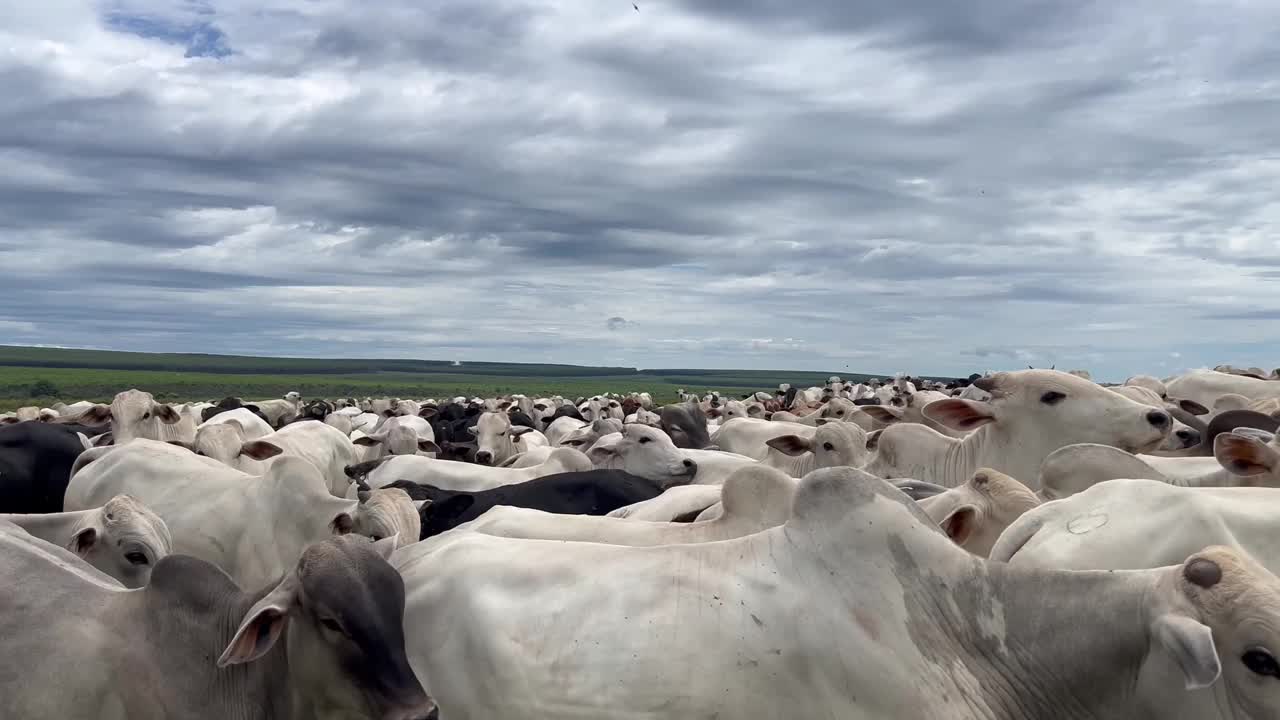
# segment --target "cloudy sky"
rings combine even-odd
[[[648,367],[712,367],[960,373],[1026,365],[1088,368],[1107,378],[1226,362],[1280,365],[1280,88],[1280,4],[1255,2],[954,0],[636,0],[459,0],[43,1],[0,3],[0,342],[158,351],[567,362]]]

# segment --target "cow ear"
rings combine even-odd
[[[280,447],[268,441],[262,440],[254,440],[244,443],[241,447],[240,454],[251,458],[255,460],[265,460],[280,455],[283,451]]]
[[[175,424],[181,419],[179,412],[169,405],[157,403],[154,407],[154,415],[166,424]]]
[[[92,440],[94,447],[100,447],[112,445],[114,441],[114,437],[112,431],[95,436]]]
[[[977,508],[967,503],[951,511],[939,524],[956,545],[963,546],[971,536],[976,528],[977,520]]]
[[[1214,444],[1214,455],[1221,465],[1232,474],[1247,477],[1270,473],[1280,467],[1280,454],[1259,438],[1245,436],[1233,433],[1226,433],[1216,436]]]
[[[112,412],[109,406],[100,404],[96,404],[89,408],[79,416],[79,420],[87,424],[100,424],[108,421],[112,419]]]
[[[438,413],[438,408],[433,406],[426,406],[421,409],[418,414],[419,416],[425,419],[429,419],[435,417]]]
[[[883,406],[865,406],[861,410],[874,419],[885,424],[892,424],[900,421],[902,416],[902,411],[898,408]]]
[[[1190,617],[1169,613],[1156,618],[1152,631],[1153,638],[1174,658],[1184,675],[1186,690],[1209,688],[1221,675],[1221,665],[1210,628]]]
[[[470,426],[466,429],[468,433],[473,436],[478,436],[478,426]]]
[[[1210,410],[1201,404],[1192,400],[1184,400],[1176,400],[1179,407],[1186,412],[1196,416],[1200,416],[1209,414]]]
[[[98,540],[98,532],[97,528],[92,526],[80,529],[72,538],[68,545],[68,549],[83,557],[91,550]]]
[[[336,515],[330,524],[330,528],[333,534],[338,535],[343,535],[350,534],[354,528],[354,521],[352,517],[349,513],[344,512]]]
[[[518,437],[525,434],[533,431],[533,428],[528,427],[524,426],[512,426],[509,432],[513,438]]]
[[[442,449],[432,440],[420,439],[417,442],[418,451],[423,452],[428,452],[441,453]]]
[[[772,438],[766,442],[766,445],[783,453],[789,456],[799,456],[812,450],[812,441],[808,438],[795,435],[784,435],[778,437]]]
[[[251,662],[265,655],[276,644],[288,622],[288,615],[297,603],[299,584],[295,570],[288,574],[275,589],[249,609],[228,646],[217,661],[218,667]]]
[[[877,430],[867,434],[865,446],[867,450],[873,451],[877,449],[880,436],[883,430]]]
[[[933,401],[924,407],[922,411],[924,416],[953,430],[966,431],[973,430],[996,420],[992,406],[988,403],[959,399],[942,399]]]
[[[380,443],[381,439],[370,436],[363,436],[352,441],[354,444],[367,447],[371,447]]]
[[[616,447],[608,446],[601,447],[597,446],[589,449],[587,455],[593,464],[599,465],[607,462],[617,455]]]

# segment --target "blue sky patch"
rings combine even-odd
[[[233,54],[225,34],[211,22],[203,20],[183,24],[163,19],[118,13],[111,13],[106,16],[107,27],[115,31],[127,33],[150,39],[155,39],[186,48],[185,57],[191,58],[196,57],[222,58]]]

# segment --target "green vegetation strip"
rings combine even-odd
[[[716,390],[732,396],[776,388],[782,382],[799,386],[820,385],[833,374],[855,382],[870,377],[863,373],[677,369],[637,371],[631,368],[535,364],[367,359],[307,359],[185,354],[160,354],[51,348],[0,346],[0,410],[78,400],[109,401],[116,393],[132,388],[146,390],[167,401],[217,400],[230,394],[252,400],[279,397],[294,389],[306,397],[372,396],[443,397],[521,393],[532,395],[586,396],[607,392],[650,392],[659,403],[675,401],[679,387],[694,391]]]

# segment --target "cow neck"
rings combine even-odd
[[[1038,490],[1039,461],[1033,466],[1021,462],[1021,458],[1034,456],[1042,459],[1057,447],[1036,446],[1034,439],[1016,438],[997,422],[979,428],[948,447],[939,465],[935,464],[936,477],[944,479],[937,484],[953,487],[966,483],[979,467],[990,467],[1011,476],[1034,490]]]
[[[979,678],[995,718],[1051,717],[1063,720],[1127,720],[1143,716],[1135,697],[1141,670],[1151,646],[1152,602],[1167,571],[1069,572],[1013,568],[1001,563],[985,562],[979,572],[989,588],[988,607],[963,607],[978,594],[962,600],[963,584],[951,590],[961,613],[941,624],[957,650],[967,656],[966,666]],[[991,617],[990,623],[973,621],[985,614]]]
[[[64,548],[78,530],[101,509],[95,509],[54,513],[8,514],[0,514],[0,521],[9,521],[13,522],[30,534]]]
[[[169,556],[153,571],[151,584],[145,590],[124,596],[120,599],[139,603],[150,647],[160,672],[172,672],[184,678],[180,697],[202,715],[230,720],[264,720],[291,717],[294,703],[291,679],[287,651],[288,627],[269,652],[253,662],[217,668],[218,659],[231,642],[250,609],[279,583],[273,582],[253,593],[242,592],[226,575],[207,563],[183,556]]]

